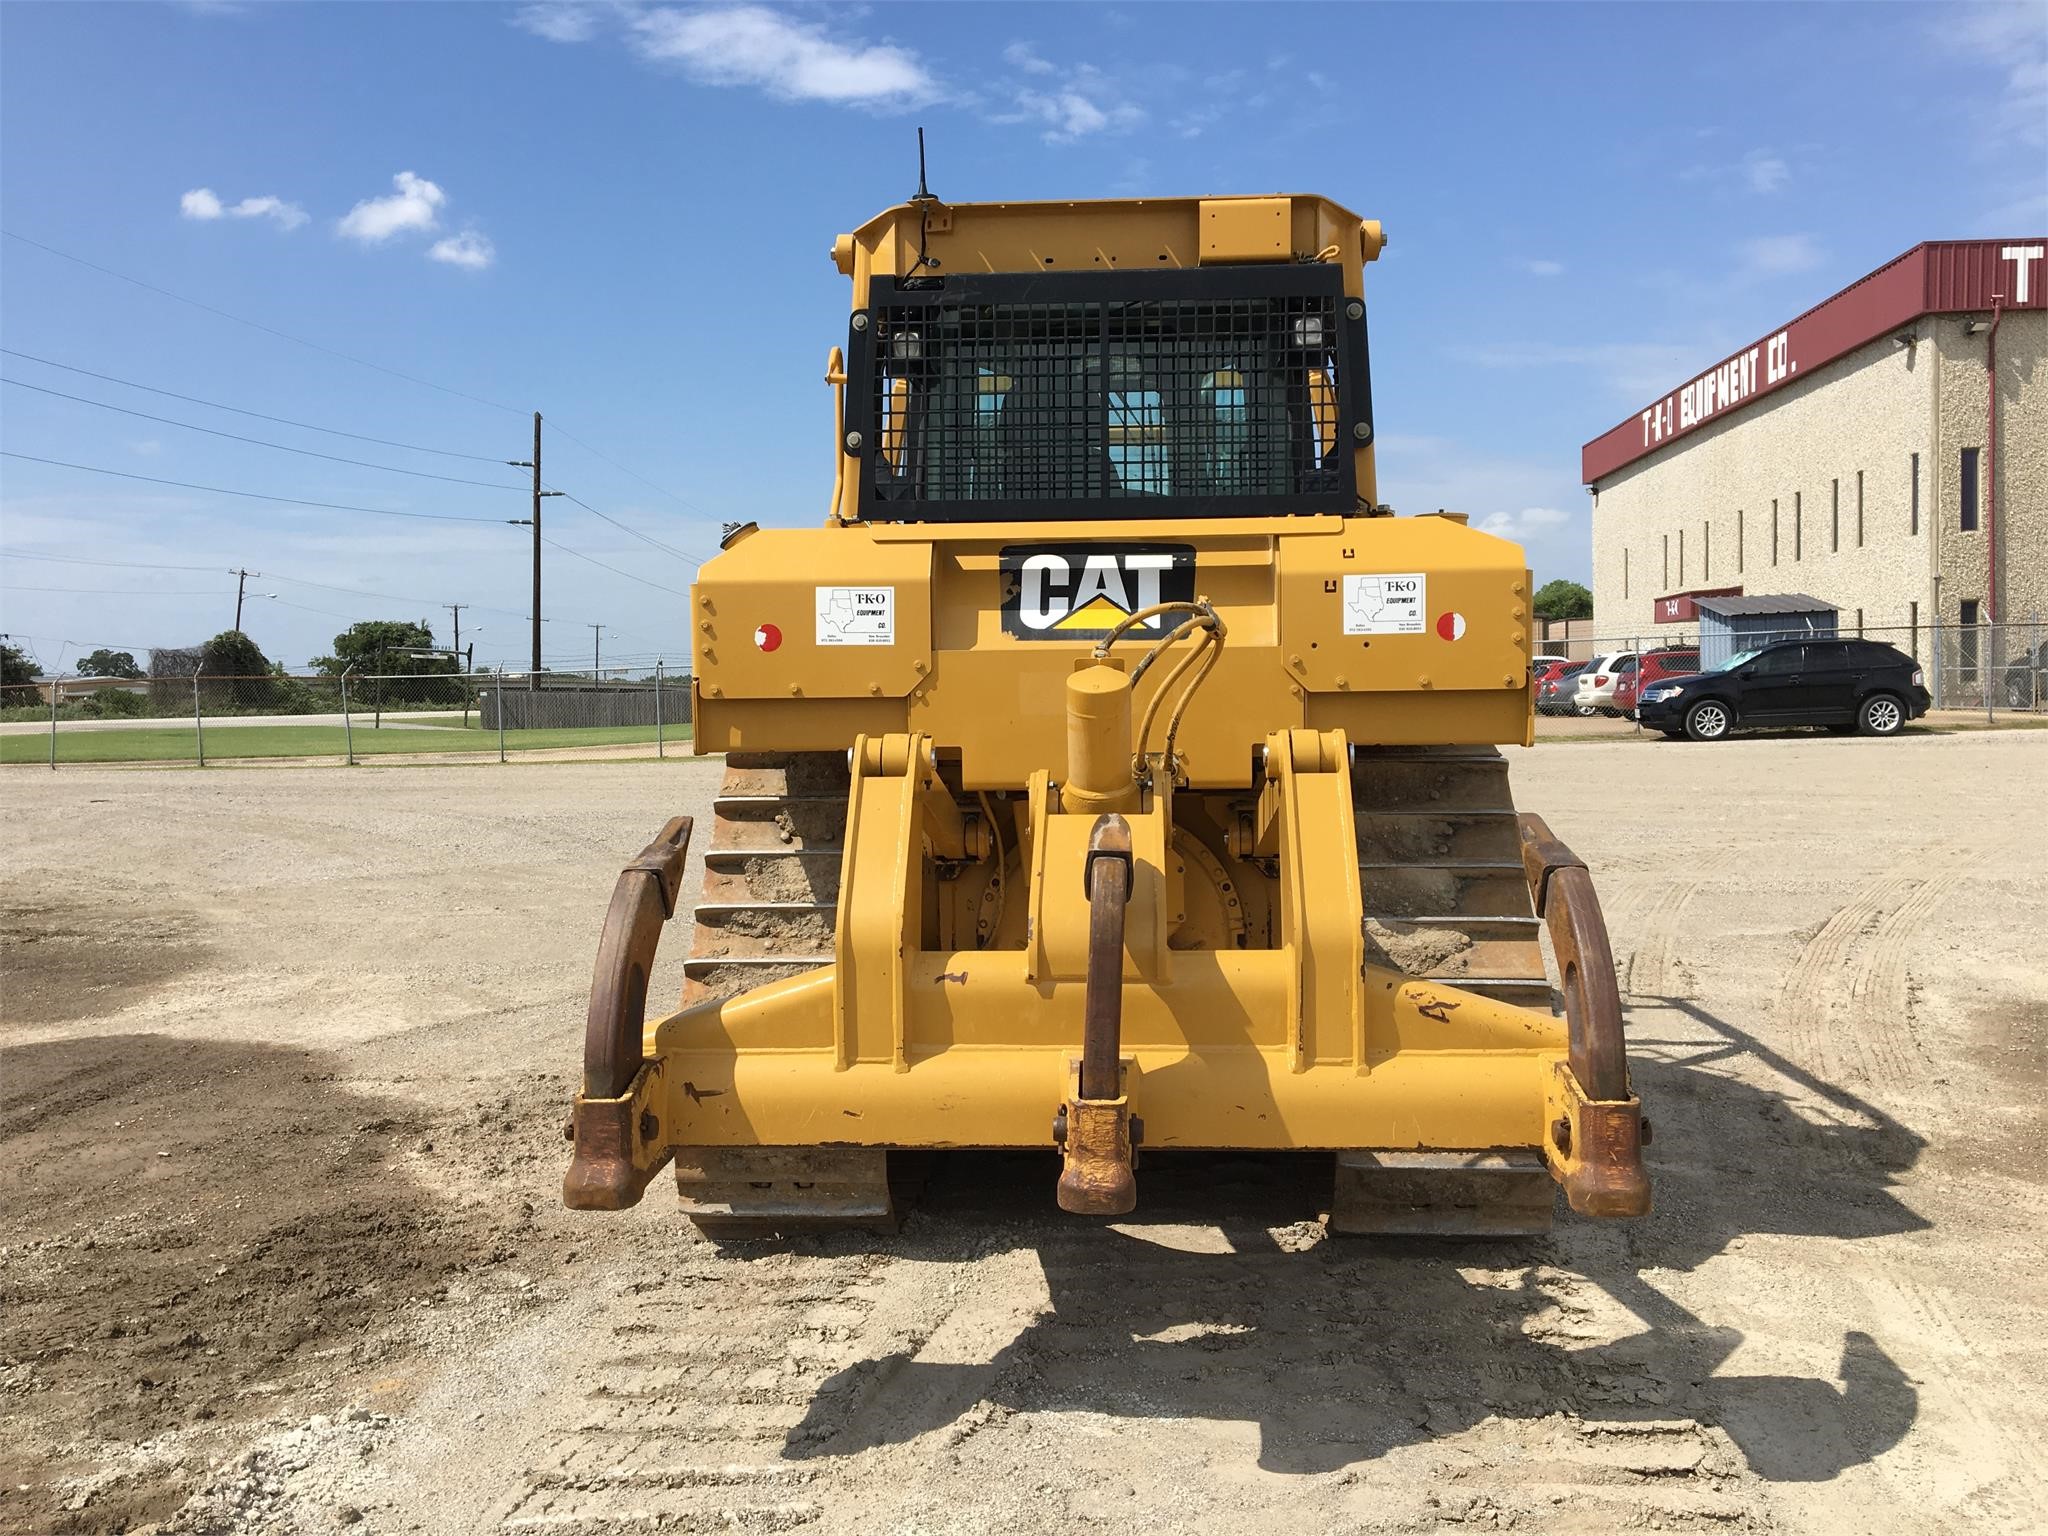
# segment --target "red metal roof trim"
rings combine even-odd
[[[1798,316],[1784,328],[1725,359],[1582,447],[1582,478],[1588,485],[1785,385],[1926,314],[1989,310],[1994,294],[2002,294],[2006,309],[2048,309],[2048,236],[2025,239],[1922,243]]]

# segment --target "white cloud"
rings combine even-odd
[[[579,43],[589,40],[596,32],[600,14],[595,6],[569,3],[537,3],[523,6],[515,13],[513,24],[545,40],[561,43]]]
[[[1376,439],[1380,497],[1405,515],[1442,509],[1469,512],[1474,528],[1523,544],[1532,566],[1540,572],[1583,579],[1590,565],[1590,526],[1585,497],[1577,481],[1577,452],[1561,452],[1542,460],[1488,457],[1484,449],[1450,437],[1386,433]]]
[[[1458,361],[1492,369],[1539,369],[1562,373],[1590,373],[1616,395],[1632,400],[1659,394],[1698,367],[1701,358],[1713,356],[1713,346],[1700,344],[1618,342],[1578,344],[1504,342],[1452,349],[1452,356]]]
[[[228,218],[246,219],[269,218],[285,231],[295,229],[308,222],[308,216],[301,207],[272,195],[245,198],[232,205],[224,205],[213,189],[202,187],[186,192],[180,199],[181,216],[202,222]]]
[[[480,270],[491,266],[495,259],[495,248],[488,238],[475,230],[466,230],[459,234],[443,238],[435,243],[427,252],[430,259],[471,270]]]
[[[1741,242],[1737,248],[1742,272],[1752,276],[1774,276],[1798,273],[1814,269],[1822,264],[1823,254],[1814,237],[1806,234],[1755,237]]]
[[[779,12],[752,4],[693,11],[659,8],[636,14],[630,24],[635,48],[647,59],[678,64],[704,84],[757,87],[780,99],[892,105],[928,100],[937,94],[936,84],[913,53],[890,44],[837,40],[821,25],[801,22]]]
[[[1777,193],[1788,185],[1794,174],[1791,160],[1775,149],[1761,147],[1748,150],[1740,160],[1692,164],[1679,173],[1681,181],[1744,191],[1765,196]]]
[[[1032,44],[1025,41],[1015,41],[1004,47],[1003,58],[1013,67],[1031,74],[1050,74],[1055,72],[1055,66],[1036,53]]]
[[[2038,4],[1982,4],[1966,7],[1943,7],[1934,26],[1937,41],[1952,52],[1976,61],[2003,75],[2001,87],[1986,100],[1985,116],[1990,133],[1998,140],[2034,146],[2048,145],[2048,22]]]
[[[437,184],[404,170],[392,179],[397,190],[389,196],[361,201],[338,222],[337,233],[365,244],[379,244],[403,232],[428,232],[437,227],[439,210],[447,196]]]
[[[1518,542],[1524,542],[1549,531],[1567,526],[1571,515],[1560,509],[1545,507],[1526,507],[1514,512],[1494,512],[1481,517],[1476,525],[1481,531]]]
[[[1777,192],[1789,182],[1791,175],[1790,168],[1784,159],[1767,150],[1752,150],[1745,158],[1742,169],[1743,176],[1751,190],[1761,195],[1767,195]]]
[[[1531,258],[1516,258],[1515,265],[1521,270],[1530,275],[1546,278],[1561,276],[1566,269],[1562,263],[1553,259]]]
[[[1119,84],[1091,66],[1082,65],[1045,89],[1019,84],[1011,90],[1012,110],[991,115],[990,121],[999,124],[1033,123],[1042,126],[1041,138],[1048,144],[1068,144],[1092,134],[1108,131],[1125,131],[1146,120],[1144,109],[1123,99]]]
[[[161,441],[154,439],[132,441],[128,444],[130,451],[140,456],[149,457],[158,454],[161,449]]]

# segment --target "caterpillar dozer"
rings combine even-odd
[[[1588,871],[1533,815],[1516,814],[1499,745],[1531,742],[1531,578],[1521,549],[1447,514],[1397,516],[1378,502],[1363,272],[1385,245],[1381,228],[1316,195],[953,205],[921,191],[834,243],[853,298],[845,346],[830,349],[834,489],[822,528],[731,527],[690,594],[695,750],[724,755],[680,1008],[646,1018],[648,977],[664,922],[680,908],[690,822],[677,817],[620,875],[599,946],[564,1198],[576,1209],[626,1208],[673,1162],[685,1214],[714,1236],[894,1224],[909,1167],[931,1149],[1043,1149],[1058,1206],[1093,1216],[1133,1211],[1144,1159],[1200,1149],[1309,1149],[1330,1155],[1329,1226],[1348,1233],[1515,1234],[1548,1230],[1558,1189],[1582,1215],[1634,1217],[1650,1203],[1610,950]]]

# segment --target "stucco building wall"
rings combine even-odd
[[[1655,633],[1654,599],[1680,590],[1740,585],[1746,593],[1803,592],[1838,605],[1844,627],[1886,628],[1957,622],[1962,599],[1984,600],[1988,555],[1981,455],[1978,531],[1960,530],[1961,450],[1986,444],[1986,334],[1969,334],[1970,315],[1925,315],[1901,331],[1878,338],[1787,386],[1616,471],[1596,484],[1592,523],[1595,610],[1604,634]],[[2001,386],[1997,510],[2004,620],[2048,619],[2048,315],[2037,311],[2006,315],[1997,338]]]

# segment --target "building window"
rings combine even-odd
[[[1839,478],[1831,479],[1831,528],[1830,553],[1839,552],[1840,542],[1840,515]]]
[[[1745,515],[1743,510],[1738,509],[1737,518],[1736,572],[1740,575],[1744,569],[1745,547]]]
[[[1803,559],[1803,493],[1795,490],[1794,499],[1793,558],[1796,563]]]
[[[1665,591],[1671,590],[1672,585],[1670,577],[1670,534],[1662,535],[1662,586]]]
[[[1860,548],[1864,546],[1865,538],[1864,499],[1864,473],[1859,469],[1856,473],[1856,545]]]
[[[1677,533],[1678,575],[1678,586],[1683,587],[1686,581],[1686,567],[1684,533],[1682,527]]]
[[[1976,681],[1978,659],[1978,626],[1980,619],[1980,600],[1967,599],[1960,602],[1960,625],[1958,639],[1959,680],[1966,684]]]
[[[1702,581],[1711,581],[1711,521],[1703,521],[1701,546],[1702,550]]]
[[[1861,639],[1864,634],[1864,609],[1859,606],[1856,610],[1856,634]]]
[[[1779,502],[1775,497],[1772,501],[1771,532],[1771,562],[1774,567],[1779,563],[1780,553],[1780,533]]]
[[[1909,533],[1915,537],[1919,533],[1920,510],[1920,455],[1916,452],[1910,455],[1910,500]]]
[[[1629,552],[1625,546],[1623,553],[1623,595],[1625,599],[1630,595],[1630,579]]]
[[[1918,606],[1917,601],[1911,601],[1909,605],[1909,624],[1910,654],[1917,662],[1918,658]]]
[[[1979,448],[1966,448],[1960,451],[1960,530],[1975,532],[1978,528],[1978,478]]]

